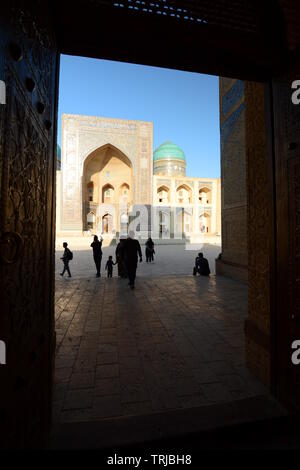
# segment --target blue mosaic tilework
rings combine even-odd
[[[234,84],[229,90],[223,97],[222,100],[222,113],[224,117],[232,108],[238,101],[240,101],[243,96],[244,92],[244,81],[238,80],[237,79],[235,83]]]
[[[245,105],[243,101],[240,106],[230,115],[222,125],[220,130],[221,132],[221,144],[224,145],[224,144],[228,138],[233,129],[233,128],[240,116],[245,107]]]

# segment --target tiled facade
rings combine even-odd
[[[58,231],[71,233],[82,234],[84,216],[83,212],[82,181],[85,159],[99,149],[104,148],[109,144],[129,159],[134,176],[133,189],[133,198],[137,204],[147,204],[151,203],[152,153],[152,138],[153,132],[152,123],[148,122],[123,120],[88,116],[63,114],[62,119],[62,159],[61,182],[61,193],[58,198],[58,203],[61,207],[61,218],[57,222]]]
[[[222,260],[217,260],[217,273],[228,275],[235,278],[247,280],[247,204],[246,179],[245,123],[244,82],[239,80],[223,78],[220,78],[220,123],[221,145],[221,186],[222,200],[221,204],[222,212]]]

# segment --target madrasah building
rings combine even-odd
[[[153,153],[153,124],[149,122],[106,118],[90,116],[62,114],[62,148],[58,149],[56,230],[57,236],[67,237],[97,234],[105,238],[117,238],[132,229],[141,240],[151,237],[156,240],[162,239],[198,241],[204,237],[220,235],[221,229],[221,195],[220,178],[202,178],[186,176],[186,155],[175,143],[167,142],[161,144]]]

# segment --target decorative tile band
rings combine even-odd
[[[225,116],[235,104],[239,102],[242,98],[244,94],[244,81],[238,80],[237,79],[233,85],[223,97],[222,100],[222,115]]]
[[[222,145],[227,142],[226,141],[228,138],[241,114],[245,107],[245,103],[243,101],[240,106],[230,115],[222,125],[221,128],[221,143]]]

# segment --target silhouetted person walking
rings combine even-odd
[[[129,286],[133,290],[136,276],[136,272],[138,260],[138,255],[141,263],[142,261],[142,254],[140,245],[139,241],[134,239],[134,232],[130,230],[129,236],[126,240],[124,246],[124,257],[127,271],[129,280]]]
[[[96,267],[97,273],[96,272],[96,277],[100,277],[101,275],[100,271],[101,271],[102,250],[102,241],[99,241],[97,235],[94,235],[94,240],[91,245],[91,246],[93,249],[93,256]]]
[[[115,251],[116,258],[116,262],[118,266],[118,276],[122,278],[126,278],[127,276],[127,272],[125,264],[124,253],[124,249],[126,241],[126,239],[121,237]]]
[[[194,275],[196,275],[198,271],[198,273],[203,276],[209,276],[210,272],[209,264],[207,259],[203,257],[203,253],[198,253],[198,255],[195,260],[195,266],[193,272]]]
[[[146,245],[145,253],[146,255],[146,261],[147,263],[155,260],[153,255],[155,254],[154,247],[154,243],[151,237],[149,237],[145,245]]]
[[[64,274],[67,270],[69,277],[71,277],[71,273],[69,267],[69,261],[73,259],[73,254],[68,247],[67,241],[63,243],[64,250],[63,257],[62,255],[61,259],[63,262],[64,266],[63,270],[60,274],[62,277]]]
[[[111,278],[113,274],[113,265],[117,264],[114,262],[113,261],[112,256],[109,256],[109,257],[106,263],[105,270],[107,270],[107,277],[109,277]]]

